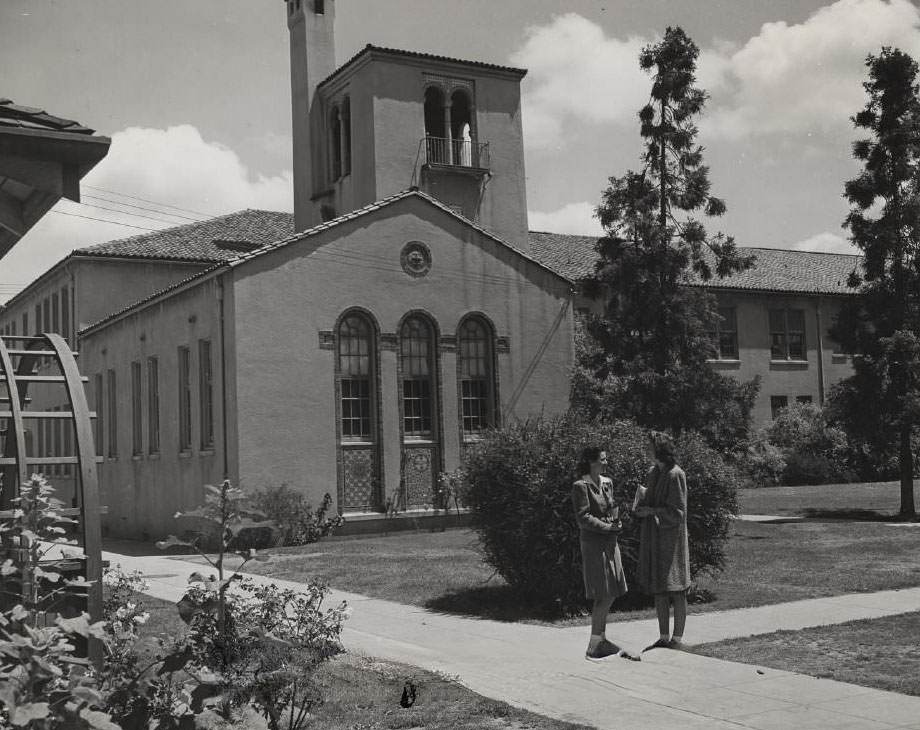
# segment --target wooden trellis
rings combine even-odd
[[[89,411],[84,386],[86,379],[80,375],[74,353],[59,334],[48,333],[34,336],[0,336],[0,387],[0,421],[7,424],[0,454],[3,507],[9,509],[10,501],[29,480],[34,467],[75,467],[74,505],[62,513],[77,520],[80,545],[84,554],[78,571],[92,584],[87,589],[86,609],[93,622],[101,620],[103,600],[102,583],[101,526],[96,454],[91,420],[97,415]],[[64,427],[72,426],[74,454],[47,456],[28,449],[27,424],[64,418]],[[30,385],[47,384],[62,391],[70,410],[32,410],[29,406],[43,407],[29,393]],[[0,512],[0,516],[11,516],[12,512]]]

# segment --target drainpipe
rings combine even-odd
[[[821,313],[822,298],[819,295],[816,299],[817,346],[818,384],[819,403],[823,408],[825,396],[825,376],[823,356],[823,331]]]
[[[225,325],[224,275],[217,276],[219,316],[221,391],[221,412],[222,424],[221,433],[223,461],[223,479],[229,479],[229,466],[227,424],[227,389],[226,366]]]

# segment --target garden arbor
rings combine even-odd
[[[34,336],[0,336],[0,483],[0,517],[12,518],[12,501],[36,470],[44,475],[55,488],[59,498],[71,492],[71,507],[63,510],[64,515],[75,519],[83,554],[79,561],[79,571],[89,582],[86,608],[92,622],[102,619],[101,509],[99,502],[96,453],[91,420],[96,415],[89,411],[84,386],[86,379],[80,375],[73,352],[62,336],[48,333]]]

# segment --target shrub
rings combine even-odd
[[[786,461],[783,450],[771,442],[765,430],[759,428],[748,441],[737,462],[740,469],[746,478],[747,486],[755,487],[768,486],[775,486],[781,484],[786,467]]]
[[[333,533],[345,521],[339,514],[327,515],[332,504],[332,496],[326,492],[319,507],[315,511],[303,493],[292,490],[284,484],[255,492],[251,497],[254,508],[275,525],[269,527],[265,527],[242,531],[239,537],[240,543],[255,548],[261,548],[275,546],[296,546],[310,544]]]
[[[786,466],[783,472],[783,482],[790,485],[803,484],[816,484],[851,481],[857,478],[848,464],[849,447],[846,433],[840,428],[830,424],[819,406],[809,403],[793,403],[781,411],[767,430],[768,440],[782,451]]]
[[[608,452],[608,476],[613,480],[615,497],[626,517],[620,543],[628,582],[634,586],[637,563],[638,527],[627,515],[627,508],[650,466],[646,452],[647,432],[632,422],[588,423],[571,415],[553,419],[533,419],[493,431],[466,454],[464,500],[471,509],[473,527],[477,530],[485,561],[529,600],[552,605],[565,614],[582,610],[584,603],[579,537],[571,502],[571,490],[579,451],[588,444],[602,445]],[[736,474],[699,436],[688,433],[678,438],[679,462],[688,474],[689,528],[692,574],[721,569],[724,559],[724,543],[731,514],[737,510],[735,494]]]

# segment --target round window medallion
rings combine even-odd
[[[409,275],[413,277],[421,277],[426,275],[431,269],[431,254],[429,249],[423,242],[413,241],[406,244],[403,248],[401,254],[401,264],[404,271]]]

